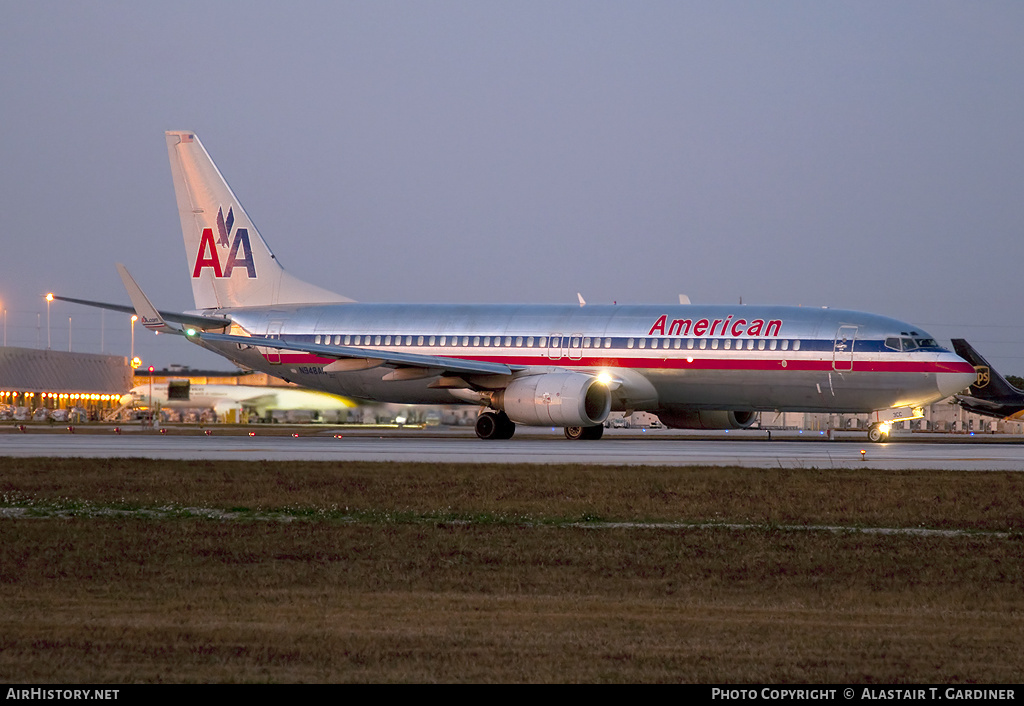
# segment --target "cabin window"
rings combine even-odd
[[[701,339],[699,348],[704,351],[707,347],[707,339]]]
[[[538,340],[538,346],[542,348],[547,346],[547,337],[540,337]]]
[[[642,338],[639,341],[639,348],[643,350],[646,346],[647,340]]]
[[[534,345],[534,337],[531,336],[527,338],[527,347],[533,347]]]
[[[506,336],[504,340],[504,347],[508,347],[512,345],[512,337],[508,336]]]
[[[758,350],[765,350],[766,344],[767,343],[763,340],[759,340],[758,343]]]
[[[392,337],[390,335],[385,337],[384,344],[390,346],[391,344]]]
[[[522,336],[516,337],[515,344],[518,348],[523,346],[523,342],[524,340]]]
[[[316,335],[314,338],[314,343],[316,344],[320,344],[321,342],[321,337],[320,335]]]
[[[627,348],[632,349],[634,346],[634,340],[635,339],[631,338],[627,340]]]
[[[781,350],[785,351],[788,350],[789,345],[789,341],[787,340],[782,340],[780,346]]]
[[[604,343],[604,347],[606,348],[610,348],[611,347],[612,339],[610,338],[606,338]]]
[[[681,348],[682,339],[676,339],[673,344],[673,348],[677,350]]]
[[[792,350],[796,351],[800,350],[801,341],[798,339],[793,342],[793,345]]]
[[[778,341],[774,339],[772,340],[771,340],[769,345],[769,349],[773,351],[776,350]]]
[[[724,342],[724,349],[727,350],[731,349],[732,341],[731,339],[725,339]]]
[[[687,349],[692,350],[694,346],[694,340],[692,339],[687,339],[686,344],[687,342]]]
[[[351,335],[345,335],[344,338],[344,345],[346,345],[346,346],[351,344]]]
[[[711,346],[713,350],[718,349],[719,345],[719,340],[717,339],[713,339],[711,343]]]
[[[469,340],[470,340],[468,336],[464,336],[462,339],[462,344],[460,344],[464,347],[468,347],[469,345]]]
[[[489,337],[484,337],[483,341],[483,345],[486,347],[490,347],[490,337],[488,336]]]

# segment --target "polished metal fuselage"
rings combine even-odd
[[[965,388],[974,378],[973,368],[955,354],[937,346],[911,351],[892,350],[883,343],[893,337],[931,338],[904,321],[860,312],[796,307],[615,305],[611,306],[409,304],[349,304],[238,308],[196,312],[230,316],[233,334],[273,337],[289,343],[331,345],[505,363],[520,375],[559,369],[609,374],[616,382],[612,408],[655,411],[732,410],[860,412],[930,403]],[[245,366],[313,388],[357,398],[389,402],[451,404],[462,400],[449,389],[437,385],[443,369],[419,379],[382,379],[392,369],[381,367],[362,370],[324,371],[334,359],[316,354],[218,342],[201,343]],[[501,387],[492,379],[463,375],[468,388]]]

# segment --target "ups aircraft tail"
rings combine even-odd
[[[196,308],[209,309],[287,304],[338,303],[352,300],[293,277],[285,271],[263,239],[195,134],[187,131],[167,131],[166,137],[172,174]]]
[[[977,378],[969,387],[970,395],[956,395],[959,404],[970,411],[983,415],[1003,418],[1015,415],[1024,410],[1024,391],[1013,386],[999,373],[964,339],[952,339],[953,346],[957,354],[974,366],[977,372]]]

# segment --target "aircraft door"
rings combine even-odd
[[[266,337],[276,339],[280,338],[280,333],[283,326],[283,321],[278,320],[269,322],[267,329]],[[280,349],[274,348],[268,348],[264,347],[262,351],[267,361],[272,364],[280,364],[281,360]]]
[[[190,380],[170,380],[168,383],[168,401],[190,401]]]
[[[559,333],[553,333],[548,338],[548,357],[553,360],[558,360],[565,356],[567,346],[568,338]]]
[[[855,340],[858,327],[850,325],[841,325],[837,332],[834,344],[833,369],[840,372],[852,371],[853,367],[853,357]]]
[[[579,333],[574,333],[570,337],[566,337],[568,344],[568,357],[572,360],[580,360],[582,357],[582,345],[583,335]]]

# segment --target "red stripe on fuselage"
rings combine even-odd
[[[833,359],[788,358],[784,359],[702,358],[694,357],[691,363],[685,358],[655,358],[590,357],[581,359],[513,356],[467,356],[445,355],[447,358],[497,363],[513,366],[547,366],[595,368],[671,369],[676,370],[796,371],[851,372],[848,367],[849,361],[841,361],[839,368],[834,367]],[[853,360],[852,372],[950,373],[975,373],[974,367],[965,362],[904,360]],[[337,360],[306,353],[282,353],[280,357],[281,364],[314,365],[325,365]],[[382,357],[386,357],[388,351],[381,351]]]

